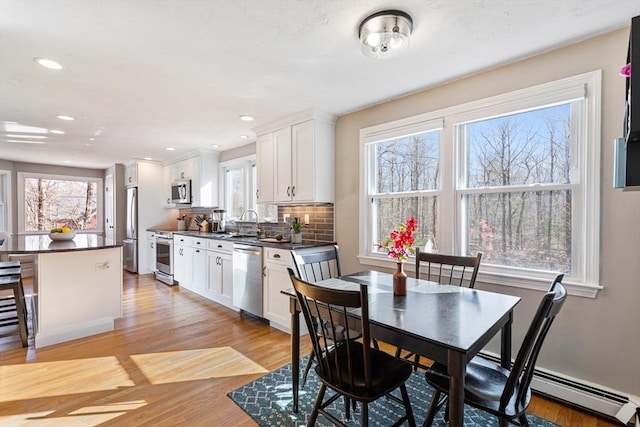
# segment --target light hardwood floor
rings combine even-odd
[[[247,318],[178,287],[170,287],[155,281],[151,275],[133,275],[125,272],[124,289],[124,317],[118,320],[115,331],[35,350],[31,341],[28,349],[22,348],[18,337],[0,338],[0,426],[250,426],[256,424],[235,404],[225,394],[290,361],[289,336],[254,319]],[[617,425],[536,396],[530,407],[531,412],[564,426],[612,426]],[[308,340],[302,339],[303,351],[308,352],[310,348]],[[78,295],[78,304],[82,304],[82,295]]]

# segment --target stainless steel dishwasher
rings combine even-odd
[[[262,272],[262,247],[251,245],[235,243],[233,251],[233,305],[246,312],[262,318],[263,316],[263,295]]]

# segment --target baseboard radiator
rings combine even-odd
[[[640,427],[640,420],[638,414],[640,406],[640,397],[621,393],[596,384],[592,384],[543,369],[535,369],[534,376],[531,386],[534,391],[569,404],[577,406],[589,412],[596,413],[612,419],[616,419],[622,423],[631,426]],[[499,358],[495,353],[482,352],[482,356],[499,363]]]

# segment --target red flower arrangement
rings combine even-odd
[[[398,229],[391,232],[389,237],[382,242],[377,244],[378,249],[387,249],[388,256],[396,260],[396,262],[401,263],[408,261],[409,256],[415,254],[415,249],[413,248],[414,240],[413,234],[417,229],[417,221],[415,217],[411,216],[406,222],[406,224],[400,223],[398,225]]]

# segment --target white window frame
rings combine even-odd
[[[546,105],[584,99],[582,111],[575,112],[579,129],[572,129],[572,179],[577,180],[573,189],[572,256],[572,274],[565,276],[564,282],[570,294],[594,298],[602,287],[599,282],[600,222],[600,159],[601,135],[601,69],[591,72],[480,100],[366,128],[360,129],[360,208],[359,259],[362,264],[388,268],[393,268],[394,261],[383,255],[374,253],[370,246],[372,223],[369,192],[372,181],[368,177],[373,164],[368,161],[367,146],[373,143],[425,131],[439,121],[443,124],[440,143],[440,159],[441,181],[438,195],[439,217],[439,251],[443,253],[461,253],[462,228],[461,196],[478,190],[464,188],[464,161],[460,144],[455,134],[457,124],[533,109]],[[478,277],[479,282],[541,290],[547,290],[555,273],[538,270],[500,266],[481,265]],[[579,140],[585,143],[584,150],[577,146]],[[414,269],[410,262],[408,270]],[[547,187],[540,184],[540,189]]]
[[[231,217],[227,206],[227,189],[226,174],[228,170],[235,169],[242,169],[245,185],[244,203],[246,207],[245,210],[250,208],[251,204],[251,195],[254,190],[252,187],[251,170],[256,161],[256,155],[250,155],[226,161],[220,163],[220,194],[222,194],[222,207],[227,211],[227,220],[239,220],[239,218]]]
[[[25,231],[25,216],[24,210],[25,198],[25,180],[29,178],[55,180],[79,181],[96,182],[96,193],[97,204],[96,208],[97,218],[96,217],[97,225],[95,230],[77,230],[78,233],[99,234],[104,233],[104,182],[103,178],[69,175],[57,175],[26,172],[17,172],[17,182],[18,204],[17,208],[18,222],[18,235],[31,234],[47,234],[47,231]]]

